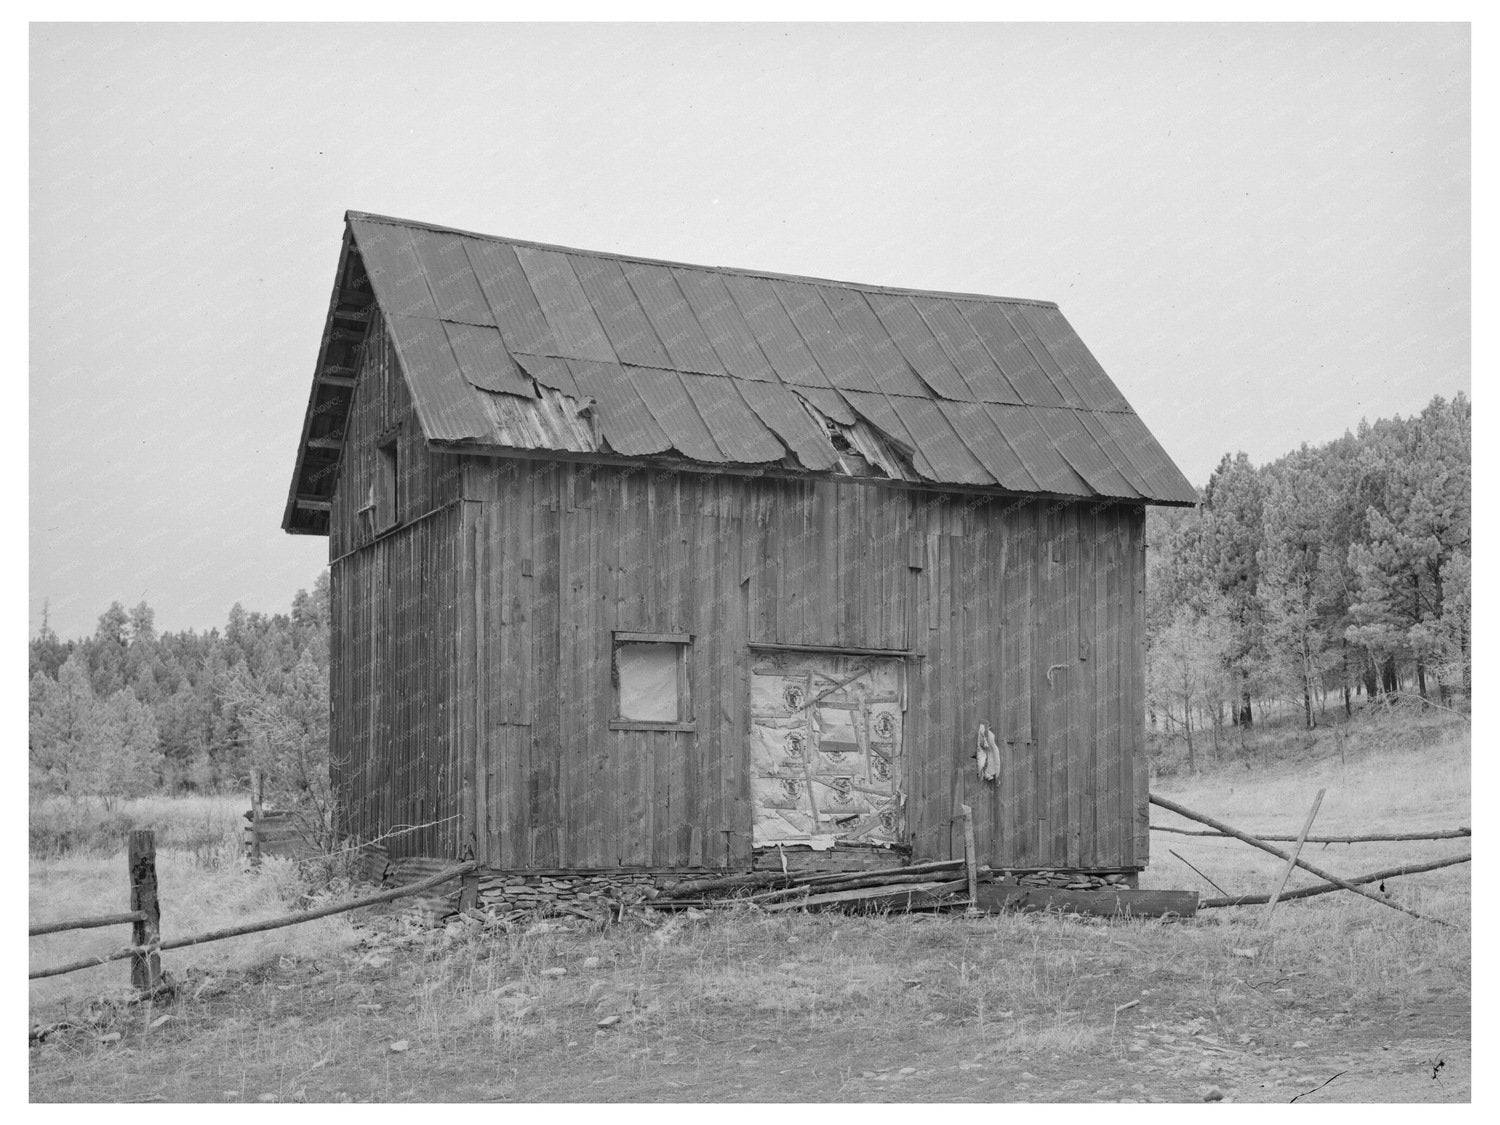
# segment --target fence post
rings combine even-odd
[[[977,853],[971,806],[967,804],[960,804],[963,830],[966,876],[970,911],[977,910]]]
[[[478,869],[464,873],[461,878],[458,908],[460,914],[465,914],[478,908],[480,879]]]
[[[250,863],[252,867],[260,867],[262,855],[261,840],[261,827],[263,796],[263,776],[260,770],[253,770],[251,776],[251,792],[252,810],[251,825],[252,829]]]
[[[127,850],[131,885],[130,906],[132,911],[141,911],[145,917],[133,923],[133,944],[137,950],[131,954],[131,978],[133,986],[143,992],[154,991],[161,979],[160,954],[153,948],[160,944],[160,914],[155,860],[156,852],[154,830],[135,830],[127,835]]]

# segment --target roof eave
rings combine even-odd
[[[281,527],[289,534],[328,534],[327,519],[323,520],[321,528],[298,525],[298,511],[324,509],[331,498],[331,488],[327,495],[309,494],[302,489],[309,467],[309,452],[314,442],[327,439],[313,437],[315,425],[320,416],[329,418],[341,435],[353,389],[353,372],[346,367],[338,371],[333,370],[329,352],[339,333],[349,334],[356,323],[368,323],[369,308],[373,303],[373,293],[367,300],[349,286],[350,269],[358,257],[351,230],[346,222],[308,401],[298,445],[298,449]],[[320,410],[319,395],[329,388],[347,391],[342,414]],[[342,453],[339,448],[329,463],[321,467],[320,471],[335,470]],[[347,322],[341,329],[340,321]]]

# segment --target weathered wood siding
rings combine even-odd
[[[979,853],[991,864],[1018,867],[1138,867],[1146,862],[1145,765],[1141,758],[1143,511],[1139,506],[1067,504],[946,496],[850,483],[623,469],[477,457],[467,464],[465,517],[474,529],[457,570],[476,576],[471,609],[478,676],[462,685],[456,722],[471,731],[478,776],[474,796],[481,858],[500,868],[738,867],[751,862],[747,704],[751,643],[913,650],[906,715],[907,821],[916,857],[960,857],[959,803],[974,807]],[[694,634],[689,660],[695,731],[611,730],[613,630]],[[990,722],[1005,751],[999,783],[981,782],[972,759],[978,722]]]
[[[400,527],[461,497],[464,458],[449,454],[435,454],[428,450],[398,363],[378,310],[372,308],[371,319],[360,355],[359,370],[344,433],[344,443],[330,510],[330,559],[336,559],[392,532],[374,529],[357,515],[365,504],[378,471],[380,441],[395,435],[399,468],[397,510]]]
[[[362,841],[385,835],[397,826],[424,826],[386,840],[392,856],[455,856],[459,852],[462,764],[454,712],[460,609],[461,459],[428,453],[399,369],[377,315],[367,333],[331,507],[331,759],[346,831]],[[396,434],[398,467],[395,526],[380,532],[358,517],[378,468],[378,444]]]

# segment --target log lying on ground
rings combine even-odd
[[[1029,886],[1016,883],[994,882],[978,884],[975,907],[982,912],[995,913],[1007,910],[1026,912],[1053,910],[1062,912],[1106,916],[1124,915],[1134,917],[1193,916],[1200,905],[1197,891],[1117,890],[1081,891]]]
[[[854,906],[867,911],[891,910],[900,911],[942,904],[951,895],[963,893],[968,885],[966,878],[947,882],[931,881],[904,885],[895,887],[875,886],[848,891],[813,894],[806,898],[765,905],[763,909],[769,912],[806,909],[812,910]]]
[[[1463,855],[1417,864],[1413,864],[1349,878],[1346,882],[1357,885],[1365,885],[1391,878],[1439,869],[1471,861],[1471,855]],[[1270,897],[1266,895],[1245,895],[1205,899],[1198,904],[1200,909],[1247,905],[1266,904]],[[1283,902],[1295,899],[1317,896],[1345,889],[1341,884],[1323,883],[1281,894],[1279,901]]]
[[[1348,835],[1340,836],[1324,836],[1308,835],[1305,843],[1348,843],[1420,841],[1470,837],[1472,833],[1468,826],[1461,826],[1456,829],[1406,833]],[[1222,838],[1234,838],[1232,833],[1219,831],[1186,829],[1181,827],[1152,824],[1151,830],[1188,836]],[[1255,834],[1257,839],[1274,842],[1294,842],[1298,837],[1285,835]]]
[[[791,877],[796,884],[814,886],[856,878],[892,877],[919,874],[934,875],[948,870],[962,868],[964,860],[943,861],[933,861],[894,867],[818,873]]]
[[[1328,882],[1358,894],[1382,905],[1422,920],[1428,920],[1448,927],[1448,922],[1422,914],[1350,883],[1299,858],[1294,858],[1284,851],[1215,819],[1188,809],[1183,806],[1155,794],[1148,794],[1150,802],[1232,836],[1284,860],[1288,860]]]
[[[922,884],[934,881],[937,873],[929,872],[916,874],[892,875],[881,873],[850,875],[838,881],[821,881],[815,884],[804,883],[752,896],[742,901],[761,904],[781,901],[812,894],[833,893],[876,887],[889,887],[897,889],[906,884]],[[978,869],[982,876],[989,874],[990,870],[987,866]]]
[[[663,892],[663,897],[669,899],[697,897],[711,893],[787,885],[793,877],[777,872],[754,872],[733,874],[678,883]]]
[[[818,887],[840,884],[856,879],[893,881],[898,877],[910,875],[928,875],[962,867],[963,860],[929,862],[895,867],[832,872],[814,872],[803,874],[786,874],[778,872],[739,873],[679,883],[663,893],[663,898],[672,899],[703,896],[709,894],[767,888]]]

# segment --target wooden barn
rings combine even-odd
[[[1193,490],[1053,304],[703,267],[549,246],[349,212],[283,524],[288,533],[328,535],[332,594],[332,761],[349,836],[382,841],[394,857],[477,858],[495,872],[577,877],[742,870],[783,863],[840,869],[962,857],[959,804],[972,805],[979,858],[999,869],[1134,874],[1147,864],[1146,764],[1142,756],[1144,505],[1193,503]]]

